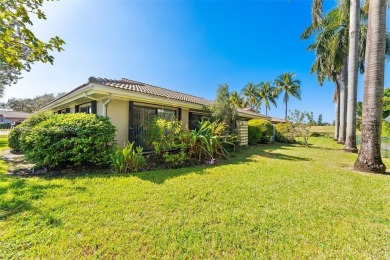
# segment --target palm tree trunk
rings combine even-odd
[[[359,42],[360,18],[360,0],[350,0],[350,17],[349,40],[349,56],[348,67],[348,94],[347,115],[347,119],[346,140],[344,148],[345,151],[354,153],[358,152],[356,144],[356,119],[357,97],[358,73],[358,66],[359,60],[358,56]]]
[[[340,117],[339,134],[338,143],[343,144],[345,143],[346,131],[346,125],[347,107],[348,87],[348,67],[347,60],[345,60],[342,69],[340,76]]]
[[[287,120],[287,110],[288,96],[287,92],[286,91],[284,99],[285,103],[285,120]]]
[[[336,94],[335,107],[335,133],[334,140],[338,141],[339,134],[340,116],[340,93],[339,88],[340,87],[336,86],[336,90],[335,96]],[[336,82],[337,85],[340,83]]]
[[[268,112],[267,110],[267,106],[265,106],[266,111],[266,115],[268,115],[267,111]]]
[[[384,87],[384,65],[385,61],[386,33],[386,0],[370,0],[366,53],[364,88],[362,119],[362,142],[358,157],[354,165],[354,169],[360,171],[378,173],[384,173],[387,167],[383,164],[381,156],[381,135],[382,113],[382,99]]]

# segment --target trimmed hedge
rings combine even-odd
[[[110,155],[114,151],[115,139],[115,127],[109,122],[108,118],[98,116],[91,114],[78,113],[76,114],[63,114],[53,115],[34,126],[26,131],[22,128],[22,133],[20,139],[20,145],[21,149],[25,154],[27,159],[33,162],[39,166],[45,166],[49,168],[69,167],[78,166],[105,166],[111,164]]]
[[[248,122],[248,140],[249,144],[264,143],[269,143],[273,134],[273,126],[269,121],[261,119],[253,119],[249,121]]]
[[[17,126],[11,129],[8,138],[8,144],[10,148],[16,151],[21,151],[21,143],[26,136],[28,136],[32,128],[41,122],[53,116],[53,112],[39,112],[32,115]]]

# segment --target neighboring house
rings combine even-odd
[[[155,116],[169,120],[175,118],[182,120],[184,129],[188,124],[190,129],[193,129],[202,117],[210,117],[209,113],[204,107],[211,106],[212,102],[202,98],[127,79],[115,80],[100,78],[90,77],[88,82],[78,87],[47,105],[41,110],[50,110],[59,113],[79,113],[77,112],[91,113],[109,117],[112,124],[117,128],[116,137],[118,144],[122,145],[128,141],[138,144],[142,143],[142,131],[143,127],[149,120]],[[245,109],[238,109],[238,121],[246,121],[255,118],[261,118],[269,120],[270,117]]]
[[[8,124],[14,125],[18,124],[22,122],[31,115],[29,113],[12,111],[0,110],[0,124],[5,124],[10,123]]]

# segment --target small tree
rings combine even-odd
[[[229,92],[228,85],[226,84],[222,84],[224,85],[219,85],[217,91],[217,96],[213,104],[210,109],[214,120],[217,120],[229,126],[230,131],[232,131],[235,127],[235,122],[237,114],[237,111],[234,105],[229,98],[230,97]]]
[[[313,112],[308,112],[304,111],[302,112],[298,110],[293,111],[295,112],[290,112],[290,117],[289,115],[288,119],[292,124],[293,128],[294,136],[303,138],[303,144],[308,145],[308,140],[310,133],[311,126],[312,126],[314,121],[313,118]]]
[[[50,53],[52,50],[62,51],[65,42],[57,36],[49,39],[48,42],[44,42],[37,38],[34,33],[30,30],[32,25],[32,16],[35,18],[46,20],[46,16],[42,10],[43,0],[8,0],[4,1],[0,1],[0,76],[0,97],[4,86],[16,83],[20,76],[22,71],[29,71],[33,63],[37,61],[53,64],[54,58]]]

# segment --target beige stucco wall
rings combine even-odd
[[[186,130],[186,128],[189,123],[189,109],[183,108],[182,107],[181,118],[183,130]]]
[[[128,101],[118,100],[112,100],[109,104],[108,102],[107,111],[107,115],[110,119],[111,123],[115,126],[117,130],[116,135],[116,139],[119,146],[123,146],[128,141],[129,113],[129,103]]]

